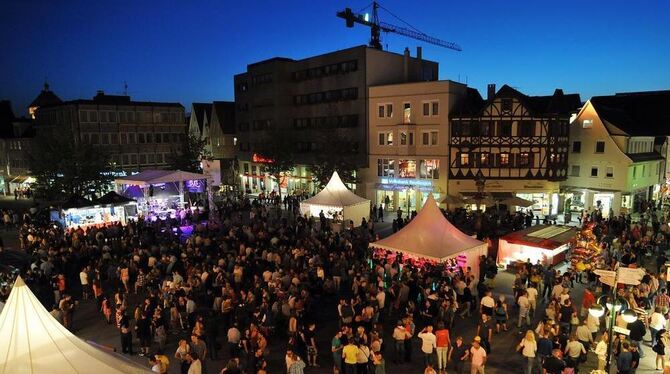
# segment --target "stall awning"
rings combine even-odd
[[[553,250],[569,242],[574,239],[577,231],[575,227],[565,226],[541,225],[537,225],[526,229],[510,233],[500,238],[510,243],[524,245],[546,249]]]
[[[21,175],[13,178],[9,183],[21,184],[27,181],[30,177],[28,176]]]
[[[136,202],[136,200],[128,198],[124,196],[120,195],[112,191],[94,200],[94,203],[98,205],[121,205],[129,203]]]

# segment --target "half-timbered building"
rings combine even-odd
[[[495,85],[489,85],[487,100],[483,100],[480,95],[469,90],[469,96],[451,117],[449,184],[449,195],[466,195],[477,193],[476,178],[484,181],[484,192],[499,200],[515,196],[536,202],[532,208],[537,215],[557,214],[559,183],[567,178],[568,169],[569,125],[570,115],[581,106],[579,94],[565,94],[558,88],[551,96],[528,96],[507,85],[495,93]]]

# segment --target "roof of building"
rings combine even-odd
[[[36,98],[29,104],[29,108],[45,106],[59,104],[63,102],[54,92],[50,90],[48,83],[45,83],[44,88]]]
[[[193,111],[191,116],[195,116],[200,132],[202,133],[204,124],[206,118],[208,122],[211,122],[212,104],[210,103],[192,103]]]
[[[670,90],[655,91],[623,93],[607,96],[596,96],[591,98],[590,102],[602,120],[611,124],[630,136],[663,136],[670,135]]]
[[[216,114],[221,129],[224,134],[235,134],[235,103],[227,101],[214,101],[212,105],[213,110]]]
[[[517,98],[534,116],[561,115],[567,115],[581,107],[581,100],[579,94],[565,94],[562,89],[556,89],[552,95],[542,96],[529,96],[524,94],[510,86],[505,84],[498,90],[493,99],[501,97],[512,97]],[[454,113],[453,117],[474,116],[478,116],[487,106],[489,102],[482,99],[477,90],[468,87],[468,92],[465,99],[457,107]]]
[[[15,116],[12,109],[11,102],[7,100],[2,100],[0,103],[0,138],[7,138],[13,136],[13,123],[15,119]]]
[[[661,160],[664,158],[663,157],[660,153],[656,152],[646,152],[642,153],[626,153],[626,156],[632,160],[634,162],[641,162],[657,160]]]
[[[44,105],[41,107],[51,107],[61,105],[102,105],[137,106],[147,106],[170,107],[178,107],[183,108],[182,104],[179,103],[167,102],[133,101],[130,96],[124,95],[110,95],[106,94],[102,91],[100,91],[91,99],[78,99]]]

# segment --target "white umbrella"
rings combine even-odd
[[[522,207],[529,207],[535,204],[535,202],[527,200],[514,196],[500,201],[501,204],[517,206]]]

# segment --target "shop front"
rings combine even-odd
[[[559,187],[556,182],[542,181],[514,180],[504,180],[494,179],[485,181],[483,190],[482,192],[486,198],[480,204],[487,205],[489,209],[495,209],[495,206],[506,199],[512,197],[516,197],[533,202],[533,205],[529,207],[521,207],[510,205],[507,208],[513,211],[523,211],[532,210],[533,214],[540,217],[557,215],[559,211]],[[449,194],[455,196],[460,196],[470,200],[479,193],[474,180],[449,180]],[[473,203],[469,207],[474,210],[478,207]],[[485,209],[481,205],[480,209]]]
[[[395,211],[400,210],[407,214],[408,212],[417,211],[422,207],[431,192],[437,201],[443,197],[440,188],[435,185],[437,181],[417,179],[391,178],[380,178],[378,183],[375,186],[375,194],[376,200],[372,203],[378,206],[382,204],[386,211]]]

